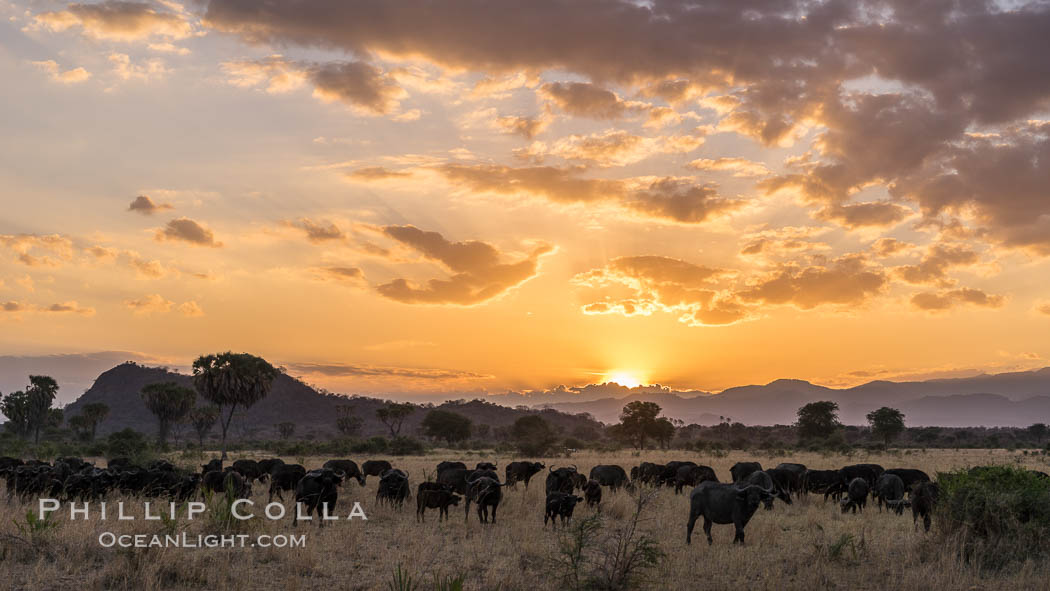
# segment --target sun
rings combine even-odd
[[[633,388],[640,386],[644,380],[637,371],[630,370],[613,370],[605,374],[606,381],[610,382],[614,382],[622,386]]]

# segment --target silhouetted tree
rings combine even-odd
[[[59,388],[56,381],[48,376],[38,376],[30,375],[30,384],[25,390],[25,422],[28,433],[33,433],[34,443],[38,443],[41,429],[45,427],[51,418],[51,406]]]
[[[336,424],[337,428],[343,435],[348,437],[357,433],[363,424],[363,419],[353,414],[353,408],[349,405],[338,405],[336,408],[339,415],[336,420]]]
[[[454,412],[437,409],[429,411],[422,421],[422,426],[425,434],[431,437],[443,439],[450,445],[456,442],[468,439],[471,434],[472,422],[469,418]]]
[[[511,435],[520,451],[526,456],[537,457],[545,454],[557,439],[557,435],[551,425],[541,416],[534,414],[530,414],[518,418],[511,427]]]
[[[675,427],[672,421],[667,418],[661,418],[657,419],[652,426],[651,434],[654,439],[659,442],[660,446],[664,449],[668,448],[675,432]]]
[[[276,425],[279,435],[282,440],[287,440],[294,434],[295,430],[295,423],[291,422],[283,422]]]
[[[174,382],[164,382],[145,385],[140,394],[147,407],[156,417],[158,421],[158,443],[162,446],[166,444],[171,424],[181,420],[193,409],[196,399],[196,392],[189,388],[181,386]]]
[[[1034,438],[1037,442],[1042,443],[1050,432],[1050,427],[1049,429],[1045,423],[1034,423],[1026,429],[1027,433]]]
[[[621,433],[639,449],[644,448],[645,440],[650,437],[654,437],[661,427],[657,426],[657,418],[661,411],[661,407],[653,402],[632,401],[623,407],[620,417]]]
[[[389,401],[385,406],[381,407],[376,410],[376,416],[390,431],[392,437],[397,437],[400,432],[402,424],[406,418],[416,410],[415,404],[407,403],[400,403]]]
[[[67,423],[79,439],[86,441],[90,434],[91,424],[83,414],[79,414],[69,418]]]
[[[837,418],[838,407],[837,403],[829,401],[819,401],[806,404],[797,411],[798,419],[796,423],[798,434],[801,439],[826,438],[833,434],[841,425]]]
[[[262,358],[245,353],[226,352],[217,354],[201,356],[193,363],[193,379],[195,387],[202,397],[226,410],[219,422],[222,433],[222,446],[221,459],[227,459],[227,434],[234,412],[239,405],[246,410],[269,394],[273,381],[280,372]]]
[[[200,447],[203,449],[203,441],[220,417],[221,412],[219,406],[210,405],[193,409],[188,414],[188,418],[194,429],[198,437]]]
[[[108,415],[110,411],[110,407],[104,403],[98,402],[86,404],[82,409],[81,413],[90,428],[90,439],[94,440],[96,433],[97,427]]]
[[[24,439],[29,433],[28,406],[28,396],[25,391],[16,391],[8,394],[0,400],[0,410],[7,419],[5,427],[17,436]]]
[[[882,407],[867,414],[866,417],[874,435],[883,439],[885,444],[889,445],[891,441],[896,438],[904,431],[905,427],[904,419],[905,415],[897,409],[886,407]]]

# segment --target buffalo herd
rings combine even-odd
[[[760,506],[772,511],[776,500],[787,504],[810,493],[838,501],[842,512],[863,512],[869,499],[880,509],[902,514],[910,506],[916,528],[921,517],[925,531],[930,529],[932,509],[938,498],[938,487],[925,472],[915,469],[887,469],[875,464],[854,464],[835,470],[811,470],[799,463],[782,463],[766,470],[757,462],[738,462],[730,468],[731,482],[722,483],[712,468],[689,461],[673,461],[662,464],[642,462],[628,471],[616,464],[595,465],[585,477],[575,465],[556,467],[530,461],[515,461],[505,465],[502,482],[495,463],[479,462],[472,469],[460,461],[444,461],[416,487],[416,518],[424,522],[426,509],[437,509],[439,521],[448,519],[449,507],[463,505],[467,519],[473,503],[480,523],[495,523],[504,488],[514,489],[520,481],[527,491],[532,477],[545,472],[544,524],[564,525],[570,521],[578,502],[600,511],[603,490],[632,492],[641,486],[674,489],[676,495],[690,487],[686,542],[690,544],[696,520],[703,516],[703,529],[710,544],[712,524],[732,524],[735,528],[734,542],[744,543],[744,529]],[[207,462],[198,473],[180,469],[164,459],[141,466],[123,457],[109,460],[105,469],[74,457],[59,457],[53,463],[0,456],[0,477],[6,480],[7,499],[40,497],[84,501],[100,499],[110,492],[179,501],[220,493],[231,498],[250,498],[255,482],[266,485],[270,503],[275,495],[283,504],[285,491],[304,507],[307,515],[335,506],[339,489],[352,480],[365,487],[368,476],[378,477],[375,502],[400,509],[411,496],[410,474],[384,460],[367,460],[360,465],[349,459],[330,459],[315,471],[274,458],[261,460],[240,459],[225,467],[220,459]]]

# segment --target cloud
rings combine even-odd
[[[911,304],[917,309],[934,312],[948,310],[960,304],[969,304],[980,307],[993,308],[1000,308],[1005,302],[1006,298],[1000,295],[988,294],[982,290],[970,288],[961,288],[953,290],[936,293],[932,292],[924,292],[916,294],[911,298]]]
[[[879,239],[872,243],[871,249],[874,254],[879,257],[888,257],[915,246],[913,244],[893,238],[886,237]]]
[[[126,81],[131,80],[138,80],[144,82],[162,79],[171,72],[164,61],[158,58],[148,59],[139,64],[133,63],[127,54],[119,53],[111,53],[107,58],[113,66],[113,73],[119,78]]]
[[[164,313],[169,312],[175,303],[157,294],[151,294],[138,299],[125,299],[123,304],[136,315],[150,315],[156,313]]]
[[[544,131],[550,125],[550,119],[546,117],[526,117],[509,115],[497,117],[494,121],[494,126],[503,133],[520,135],[527,139],[532,139]]]
[[[426,304],[475,305],[491,300],[526,282],[538,273],[539,258],[554,251],[552,246],[544,244],[536,247],[524,258],[514,263],[502,263],[503,254],[490,244],[477,241],[451,242],[436,232],[427,232],[412,226],[386,226],[380,229],[385,236],[418,253],[426,259],[437,263],[452,274],[446,279],[430,279],[420,286],[401,277],[375,287],[382,296],[404,303]]]
[[[57,234],[44,235],[40,234],[24,234],[6,235],[0,234],[0,246],[5,247],[17,256],[17,260],[26,266],[35,267],[57,267],[68,261],[72,260],[74,251],[73,241],[68,237]]]
[[[226,74],[228,83],[243,88],[265,86],[266,92],[273,94],[285,93],[298,89],[308,81],[314,86],[313,96],[324,102],[341,102],[353,107],[362,113],[376,115],[394,114],[407,94],[394,78],[373,65],[359,61],[316,63],[289,60],[278,54],[263,59],[222,62],[221,67]],[[420,112],[416,110],[396,115],[402,120],[418,119]]]
[[[128,208],[128,211],[139,213],[143,215],[151,215],[159,211],[175,209],[170,203],[155,203],[149,196],[143,195],[138,195],[131,203]]]
[[[297,220],[291,221],[283,221],[282,224],[290,227],[297,228],[305,232],[308,240],[312,242],[317,243],[336,240],[341,241],[347,238],[346,233],[333,223],[324,221],[314,221],[308,218],[298,218]]]
[[[380,166],[370,166],[356,169],[350,172],[346,173],[347,177],[354,180],[366,181],[370,182],[401,178],[406,178],[412,176],[412,173],[407,171],[396,171]]]
[[[372,366],[347,364],[292,363],[284,365],[290,372],[333,377],[389,377],[428,380],[461,380],[488,379],[492,376],[465,371],[441,369]]]
[[[589,83],[574,82],[568,83],[554,82],[545,84],[540,89],[541,95],[555,104],[562,111],[573,116],[604,120],[618,119],[627,115],[633,107],[622,100],[613,92]]]
[[[378,115],[392,113],[399,105],[399,101],[408,95],[394,80],[372,65],[362,62],[323,63],[313,68],[310,73],[315,86],[314,95],[325,102],[340,101]]]
[[[571,135],[564,137],[549,145],[542,142],[535,142],[521,154],[540,161],[550,156],[554,156],[569,160],[588,162],[603,167],[629,165],[658,154],[685,153],[697,149],[704,143],[704,137],[687,135],[656,137],[644,137],[632,134],[623,130],[611,129],[604,132],[587,135]]]
[[[188,301],[178,306],[178,310],[183,316],[191,318],[194,317],[200,317],[204,316],[204,311],[196,301]]]
[[[73,84],[85,81],[91,77],[91,73],[82,67],[62,71],[58,63],[52,60],[30,62],[48,74],[49,78],[53,81],[65,84]]]
[[[364,280],[364,273],[360,268],[348,266],[328,266],[326,267],[320,267],[313,269],[315,277],[324,280],[329,280],[339,282],[346,282],[359,283]]]
[[[770,171],[764,164],[746,159],[735,157],[722,157],[715,159],[700,159],[694,160],[687,165],[690,168],[705,171],[720,171],[731,172],[734,177],[756,177],[768,175]]]
[[[35,308],[38,312],[49,314],[73,314],[85,316],[91,316],[95,314],[95,308],[83,307],[75,301],[68,301],[66,302],[56,303],[43,307]]]
[[[947,276],[948,271],[954,267],[975,265],[979,260],[979,254],[967,245],[938,243],[930,246],[918,264],[898,267],[894,270],[896,276],[909,283],[916,284],[929,284],[948,285],[952,283]]]
[[[725,274],[725,270],[696,265],[680,259],[651,255],[614,258],[603,267],[575,275],[573,284],[591,289],[594,293],[580,309],[586,315],[615,314],[626,316],[648,316],[658,311],[679,314],[678,320],[691,326],[711,326],[731,324],[750,318],[750,311],[728,292],[717,288],[715,280]],[[627,295],[616,295],[617,287],[627,288]]]
[[[221,247],[223,243],[215,241],[213,232],[195,221],[184,217],[169,221],[165,227],[157,232],[154,238],[158,241],[183,241],[202,246]]]
[[[818,261],[814,264],[802,266],[797,263],[784,263],[775,270],[737,293],[740,298],[746,302],[780,305],[788,304],[804,310],[827,304],[848,305],[859,305],[882,292],[889,282],[883,269],[869,264],[865,256],[858,254],[848,254],[834,259]]]
[[[1035,305],[1034,309],[1037,313],[1045,315],[1050,316],[1050,302],[1040,302]]]
[[[553,202],[566,204],[611,202],[631,213],[654,219],[690,224],[701,223],[717,215],[730,212],[742,206],[742,201],[720,197],[713,186],[696,184],[690,180],[670,177],[615,180],[586,178],[581,176],[581,169],[540,166],[516,168],[489,164],[468,165],[460,164],[445,164],[435,169],[451,183],[475,193],[484,193],[510,195],[524,194],[545,198]]]
[[[115,0],[107,0],[98,3],[90,4],[70,3],[65,10],[44,12],[34,16],[35,26],[55,31],[64,31],[72,27],[80,27],[85,35],[96,39],[127,42],[141,40],[156,36],[174,39],[182,39],[194,34],[193,27],[183,14],[157,10],[153,4],[139,2]]]
[[[837,222],[841,225],[848,228],[854,228],[874,226],[892,226],[905,219],[912,212],[908,208],[887,201],[873,202],[847,204],[837,204],[823,208],[815,216],[820,219]]]

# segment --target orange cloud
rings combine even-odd
[[[221,242],[216,242],[212,231],[193,220],[184,217],[169,221],[167,225],[156,233],[155,237],[156,241],[182,241],[201,246],[218,247],[224,246]]]

